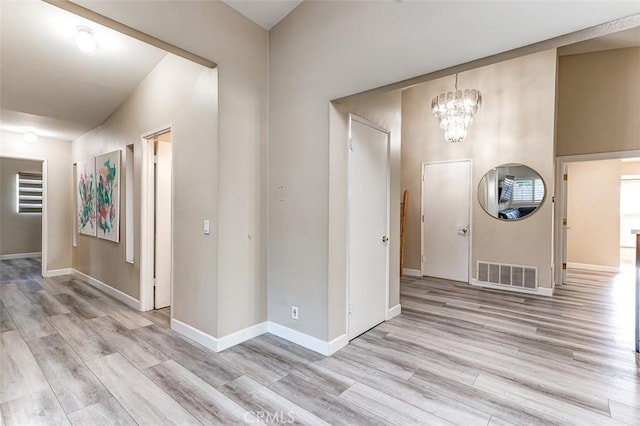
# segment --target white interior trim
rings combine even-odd
[[[109,285],[84,273],[72,268],[70,271],[72,275],[77,275],[86,281],[91,285],[122,302],[127,305],[137,310],[141,310],[140,307],[140,301]]]
[[[414,277],[422,277],[422,271],[417,269],[403,268],[403,275]]]
[[[72,218],[73,216],[72,223],[72,247],[78,247],[78,219],[77,208],[78,204],[77,195],[77,190],[74,189],[72,192],[72,207],[73,211]],[[74,162],[72,166],[73,174],[73,183],[77,182],[77,178],[78,174],[77,169],[77,162]]]
[[[328,342],[327,348],[327,352],[322,355],[330,356],[338,351],[348,345],[349,341],[347,334],[343,334]]]
[[[485,288],[501,290],[509,292],[522,293],[537,295],[548,297],[554,296],[553,295],[554,288],[542,287],[538,287],[538,289],[531,289],[508,286],[497,284],[480,282],[473,278],[470,280],[470,284],[473,286]]]
[[[145,311],[152,310],[154,306],[153,270],[155,243],[154,229],[155,215],[155,210],[154,149],[154,138],[165,133],[172,132],[172,124],[168,123],[141,135],[140,141],[142,162],[141,175],[141,189],[140,216],[141,220],[140,239],[140,310]],[[171,233],[173,239],[173,202],[174,192],[172,187],[171,201],[172,227]],[[173,304],[173,265],[171,271],[171,307]],[[172,243],[171,263],[173,264],[173,241]],[[171,161],[171,172],[173,175],[173,155]]]
[[[566,185],[563,185],[563,175],[567,169],[568,163],[577,162],[606,160],[617,159],[621,160],[640,157],[640,150],[629,150],[627,151],[621,151],[591,154],[560,156],[556,157],[556,195],[555,200],[557,204],[556,213],[554,219],[555,223],[554,248],[554,267],[556,264],[554,277],[556,285],[563,284],[566,277],[561,266],[563,263],[567,263],[567,245],[565,227],[562,219],[567,217],[567,202]]]
[[[268,322],[266,321],[248,327],[229,334],[217,339],[217,351],[221,351],[241,343],[259,336],[267,332],[268,330]]]
[[[567,268],[579,269],[584,270],[592,271],[603,272],[619,273],[620,271],[619,267],[610,266],[606,265],[586,264],[570,262],[567,263]]]
[[[201,331],[196,328],[174,318],[171,318],[170,324],[172,330],[176,331],[177,333],[181,334],[210,349],[217,352],[217,339],[214,337]]]
[[[563,156],[558,156],[557,159],[564,163],[571,162],[597,161],[602,160],[621,159],[619,160],[636,158],[640,157],[640,150],[628,150],[626,151],[620,151],[600,153],[588,154],[573,155]]]
[[[0,255],[0,260],[21,259],[26,258],[30,258],[39,257],[43,254],[40,252],[31,252],[29,253],[20,253],[10,254]]]
[[[42,259],[41,274],[44,278],[47,274],[48,248],[48,189],[47,191],[48,183],[48,163],[46,158],[35,155],[18,156],[10,155],[5,155],[0,152],[0,157],[6,158],[23,160],[40,161],[42,162],[43,190],[42,194],[43,204],[41,218],[42,225],[41,250],[42,250],[41,255]]]
[[[270,321],[268,324],[268,332],[289,341],[326,356],[330,356],[331,355],[348,344],[348,338],[346,333],[330,341],[325,341],[301,332]]]
[[[399,303],[391,308],[390,307],[387,311],[386,320],[389,320],[401,314],[401,306]]]
[[[171,329],[201,344],[211,350],[219,352],[268,332],[274,335],[324,355],[329,356],[336,352],[348,344],[348,339],[346,333],[330,341],[325,341],[298,331],[289,328],[273,322],[263,322],[240,330],[220,338],[212,336],[192,326],[174,318],[171,318]]]
[[[386,163],[387,167],[386,184],[387,197],[386,218],[386,226],[385,235],[390,238],[391,226],[390,222],[391,218],[391,135],[390,131],[364,118],[349,112],[348,129],[348,135],[345,148],[347,152],[347,166],[346,183],[347,187],[346,220],[346,276],[345,280],[346,284],[346,300],[345,313],[346,317],[345,326],[345,333],[331,342],[342,342],[342,335],[346,341],[341,347],[338,343],[334,344],[339,347],[332,352],[327,348],[326,353],[309,347],[302,343],[279,336],[320,353],[328,356],[348,344],[349,338],[350,310],[351,299],[350,298],[350,244],[351,246],[350,235],[351,191],[351,181],[350,179],[352,159],[352,150],[350,149],[352,137],[352,125],[353,121],[357,122],[386,134]],[[389,306],[390,268],[390,244],[386,244],[386,251],[385,301],[386,310]],[[277,327],[287,328],[274,323]]]
[[[142,149],[141,154],[142,161],[141,174],[140,217],[140,310],[145,311],[153,309],[153,260],[154,225],[153,208],[154,204],[153,153],[149,140],[142,136],[140,145]]]
[[[72,274],[72,269],[70,268],[62,268],[64,269],[49,270],[45,273],[44,277],[52,277],[70,275]]]
[[[425,197],[425,170],[426,166],[431,165],[462,162],[469,162],[469,197],[468,250],[468,280],[469,284],[473,275],[473,255],[472,251],[473,243],[473,208],[474,204],[473,191],[473,162],[471,158],[456,159],[432,162],[423,162],[421,165],[421,187],[420,210],[420,233],[421,249],[420,256],[421,268],[418,275],[411,275],[421,277],[426,276],[425,269],[424,259],[426,248],[425,250],[424,228],[425,226],[423,218],[425,213],[424,211]]]
[[[268,329],[268,322],[263,322],[240,330],[219,338],[214,337],[192,326],[174,318],[171,318],[171,329],[191,339],[216,352],[219,352],[248,340],[266,333]]]
[[[42,228],[41,245],[41,274],[43,277],[47,274],[48,260],[48,240],[49,242],[48,233],[48,164],[47,159],[42,159],[42,181],[43,179],[42,188],[42,209],[41,224]]]

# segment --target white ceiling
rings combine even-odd
[[[31,130],[42,136],[66,140],[71,140],[102,124],[164,56],[165,52],[40,1],[2,1],[0,20],[0,129],[19,132]],[[228,4],[267,29],[273,26],[300,4],[301,0],[223,0]],[[560,48],[561,55],[640,45],[640,29],[635,29]],[[93,29],[99,41],[99,49],[90,55],[77,49],[72,40],[77,25],[86,25]]]
[[[0,127],[4,130],[20,132],[24,130],[33,130],[39,135],[58,139],[71,140],[102,124],[165,55],[163,51],[40,1],[3,1],[0,23]],[[77,48],[72,39],[78,25],[89,26],[98,38],[99,49],[92,53],[84,53]]]
[[[223,2],[264,28],[269,30],[292,11],[296,7],[304,0],[223,0]]]

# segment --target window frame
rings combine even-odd
[[[15,177],[16,181],[16,213],[21,214],[38,214],[42,215],[43,211],[44,188],[43,181],[43,174],[35,172],[18,172]]]
[[[545,189],[543,180],[539,177],[528,177],[524,178],[520,177],[515,177],[513,185],[513,189],[511,199],[512,204],[525,205],[535,204],[539,204],[543,201]],[[523,195],[521,190],[519,188],[519,182],[526,182],[530,183],[531,188],[530,193],[531,193],[531,197],[527,199],[521,198],[516,198],[517,195]],[[538,199],[539,191],[541,194]],[[538,191],[536,190],[538,187]]]

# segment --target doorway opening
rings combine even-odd
[[[640,229],[640,159],[631,159],[626,161],[622,159],[621,168],[620,197],[620,267],[621,271],[633,270],[635,267],[636,245],[636,239],[631,230]]]
[[[45,277],[47,273],[47,252],[46,248],[47,236],[46,203],[46,165],[44,160],[27,158],[8,157],[2,156],[0,160],[0,219],[0,234],[3,238],[0,242],[0,260],[4,262],[1,274],[9,273],[9,269],[20,272],[20,276],[27,276],[36,275]]]
[[[635,268],[635,237],[630,230],[640,228],[640,159],[635,152],[559,158],[560,176],[563,182],[559,186],[559,228],[561,274],[558,281],[564,285],[574,285],[589,286],[596,293],[605,293],[613,308],[609,319],[616,327],[618,335],[615,339],[626,347],[633,347],[636,309]]]
[[[628,158],[596,159],[585,161],[564,161],[563,166],[563,202],[561,208],[565,211],[562,220],[564,242],[562,264],[566,265],[566,269],[579,269],[616,274],[633,267],[632,262],[635,258],[635,240],[630,230],[640,228],[640,158]]]
[[[173,215],[172,174],[172,129],[168,127],[162,130],[143,136],[143,153],[142,210],[141,281],[141,311],[171,307],[172,301],[173,277],[172,270],[173,261],[172,244]]]

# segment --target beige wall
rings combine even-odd
[[[172,130],[174,201],[173,239],[174,285],[173,317],[215,336],[216,311],[211,309],[194,309],[201,301],[216,305],[217,251],[217,235],[206,236],[201,233],[203,218],[217,224],[217,156],[218,146],[217,133],[217,70],[212,70],[168,54],[140,84],[125,103],[102,125],[73,142],[73,161],[91,160],[97,155],[124,148],[128,144],[135,143],[134,213],[136,233],[134,237],[134,264],[125,263],[125,240],[126,218],[125,193],[121,192],[121,243],[116,243],[84,235],[77,235],[78,246],[73,249],[73,267],[137,299],[140,295],[141,240],[140,236],[141,222],[146,222],[140,212],[142,156],[142,135],[171,124]],[[126,188],[125,176],[121,174],[121,190]]]
[[[185,232],[181,237],[174,228],[175,251],[184,258],[184,267],[174,264],[174,275],[194,284],[195,288],[186,288],[182,305],[176,307],[176,318],[217,337],[267,320],[266,260],[267,152],[267,97],[268,35],[266,31],[221,2],[137,2],[81,1],[82,5],[111,18],[210,59],[218,64],[217,96],[220,107],[219,114],[192,115],[190,125],[199,141],[206,138],[206,129],[215,122],[218,130],[210,137],[219,141],[216,146],[192,144],[183,152],[178,147],[174,153],[174,168],[180,163],[183,182],[196,176],[203,177],[197,184],[206,197],[204,203],[192,189],[185,191],[186,185],[176,182],[173,189],[177,195],[182,184],[184,205],[180,206],[175,198],[174,215],[181,217]],[[190,241],[202,241],[202,221],[205,215],[211,218],[212,234],[203,247]],[[197,129],[196,122],[207,121],[207,126]],[[213,166],[211,153],[216,150],[217,162]],[[208,241],[218,241],[215,249]],[[190,102],[203,102],[198,96]]]
[[[561,156],[632,150],[640,149],[640,129],[635,118],[640,115],[640,47],[630,48],[559,57],[558,90],[558,119],[556,155]]]
[[[97,12],[213,60],[219,64],[220,134],[220,182],[230,182],[230,187],[220,192],[220,242],[227,250],[220,250],[220,269],[225,285],[219,292],[228,303],[223,308],[220,330],[226,331],[235,328],[224,325],[227,318],[234,324],[249,324],[265,317],[266,288],[260,280],[267,270],[266,255],[267,181],[269,193],[269,246],[268,271],[270,312],[278,312],[275,322],[290,314],[290,304],[310,305],[293,328],[324,340],[328,338],[327,313],[329,233],[329,100],[496,53],[633,13],[638,7],[629,3],[601,3],[596,15],[589,4],[505,4],[489,8],[481,2],[304,2],[268,34],[220,2],[184,2],[180,1],[132,2],[84,0],[77,2]],[[442,13],[456,17],[461,26],[487,34],[487,39],[469,43],[456,43],[455,48],[443,49],[440,39],[456,40],[457,28],[442,26]],[[291,207],[281,212],[278,203],[281,190],[286,191]],[[486,28],[501,28],[500,32],[486,33]],[[549,13],[550,9],[563,11],[558,16]],[[545,22],[534,28],[528,22]],[[267,125],[267,98],[270,105]],[[267,130],[270,134],[267,154]]]
[[[605,266],[618,268],[620,260],[620,172],[621,164],[620,160],[604,160],[600,161],[577,162],[568,164],[567,203],[567,220],[569,228],[567,232],[567,262],[574,263]]]
[[[42,252],[42,214],[21,214],[16,211],[16,174],[20,172],[42,173],[42,161],[14,159],[10,158],[0,158],[0,255]]]
[[[330,159],[329,102],[334,99],[470,61],[565,33],[570,28],[585,28],[593,15],[587,12],[586,4],[502,3],[497,7],[488,7],[486,2],[335,2],[305,1],[269,32],[269,251],[268,270],[270,319],[324,340],[331,338],[327,325],[330,250],[335,249],[329,240]],[[538,142],[547,150],[547,140],[554,139],[546,127],[527,133],[542,137],[542,142],[524,137],[525,148],[517,155],[524,161]],[[480,31],[487,38],[460,42],[458,31],[463,26],[470,32]],[[291,304],[309,306],[308,310],[300,312],[300,320],[295,323],[289,321]],[[544,88],[544,106],[541,121],[553,120],[554,102],[548,103]],[[553,152],[549,152],[546,162],[538,167],[546,178],[550,179]],[[552,245],[545,245],[541,256],[535,260],[549,268],[547,260]],[[443,25],[443,15],[455,16],[459,25],[454,27]],[[279,200],[284,192],[290,208],[281,210]],[[598,10],[614,14],[613,5],[603,3]],[[545,27],[532,32],[530,22],[544,23]],[[501,28],[495,32],[487,32],[486,28]],[[550,11],[562,11],[562,18],[555,14]],[[519,109],[529,104],[520,102]]]
[[[459,88],[479,88],[483,97],[483,104],[470,128],[468,137],[460,143],[447,143],[437,121],[430,111],[430,100],[439,93],[452,89],[455,77],[451,76],[421,84],[402,92],[402,189],[408,189],[410,196],[406,227],[405,267],[420,270],[421,242],[421,163],[468,159],[472,159],[472,187],[471,260],[472,278],[476,275],[476,260],[533,266],[539,269],[539,286],[552,287],[552,209],[551,196],[554,187],[553,170],[554,116],[556,69],[556,51],[550,50],[459,74]],[[537,212],[531,216],[516,222],[501,221],[489,216],[478,203],[477,187],[484,174],[492,168],[505,163],[521,163],[537,171],[545,181],[546,199]]]
[[[19,134],[3,132],[0,135],[0,156],[31,159],[46,160],[47,168],[47,233],[45,241],[47,248],[46,270],[51,271],[71,267],[72,209],[72,187],[71,142],[40,137],[36,143],[26,143]]]
[[[330,147],[329,218],[329,245],[328,334],[330,340],[345,333],[347,328],[345,311],[347,292],[347,214],[348,202],[347,198],[348,184],[347,180],[348,170],[348,137],[349,113],[353,113],[390,132],[390,208],[389,223],[390,227],[389,244],[389,290],[388,309],[399,304],[399,286],[400,182],[401,106],[401,95],[399,91],[361,97],[348,103],[330,105],[330,121],[331,143]],[[291,321],[275,312],[271,314],[287,325]]]

